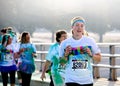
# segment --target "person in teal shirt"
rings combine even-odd
[[[35,71],[35,67],[34,58],[36,55],[36,48],[34,44],[30,42],[30,33],[25,31],[24,31],[21,36],[20,44],[20,48],[18,54],[19,52],[20,57],[20,61],[19,59],[18,62],[19,66],[18,66],[22,79],[22,86],[30,86],[31,77],[33,72]]]
[[[61,42],[67,38],[67,34],[66,31],[62,30],[58,31],[56,33],[56,43],[54,43],[54,44],[50,46],[47,57],[46,58],[45,66],[44,67],[42,72],[41,79],[44,80],[45,76],[46,78],[45,74],[47,70],[51,64],[52,63],[51,69],[51,73],[50,77],[51,79],[50,86],[63,86],[64,85],[64,81],[61,75],[60,74],[58,69],[59,65],[59,46]],[[53,79],[53,84],[52,82]]]
[[[12,38],[12,43],[15,43],[13,44],[17,43],[17,37],[16,32],[14,32],[12,27],[7,27],[7,34],[10,34]]]

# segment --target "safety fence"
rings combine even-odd
[[[112,81],[116,81],[118,76],[120,76],[120,73],[116,71],[118,70],[116,69],[120,69],[120,53],[119,55],[120,51],[120,43],[97,43],[101,50],[102,59],[100,63],[95,62],[94,61],[92,65],[93,67],[93,72],[94,78],[100,78],[101,72],[104,73],[106,73],[102,75],[107,75],[108,73],[108,80]],[[47,55],[48,51],[49,48],[52,43],[33,43],[36,45],[37,51],[38,56],[37,57],[35,60],[37,66],[36,66],[39,71],[41,72],[44,64],[46,55]],[[102,72],[101,69],[102,68],[106,68],[108,69],[107,73],[106,70],[102,69]]]

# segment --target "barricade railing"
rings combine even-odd
[[[97,43],[99,47],[107,46],[109,49],[109,53],[101,53],[103,59],[103,57],[109,57],[109,64],[102,64],[94,62],[93,61],[92,67],[93,65],[93,72],[94,78],[99,78],[100,77],[99,70],[100,66],[102,68],[109,68],[109,76],[108,80],[112,81],[116,81],[117,80],[117,76],[116,69],[120,69],[120,65],[116,65],[115,59],[117,58],[115,57],[120,57],[120,54],[116,54],[115,49],[116,46],[119,46],[120,48],[120,43]],[[40,47],[40,50],[37,51],[37,54],[39,54],[40,58],[35,59],[35,62],[40,62],[41,63],[40,67],[40,71],[42,71],[43,63],[45,62],[45,58],[48,52],[49,51],[47,51],[49,46],[54,43],[34,43],[35,45]],[[47,48],[46,50],[46,46],[48,46]]]

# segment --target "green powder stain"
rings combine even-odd
[[[55,83],[58,84],[63,84],[64,82],[63,83],[63,78],[62,77],[58,71],[59,60],[55,55],[53,58],[53,64],[54,76],[53,75],[54,79],[53,77]]]

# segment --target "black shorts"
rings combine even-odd
[[[93,83],[89,84],[84,84],[72,83],[66,83],[66,86],[93,86]]]
[[[8,81],[8,73],[10,76],[10,82],[11,84],[15,84],[15,71],[10,71],[12,72],[1,72],[3,83],[5,85],[7,85]]]

